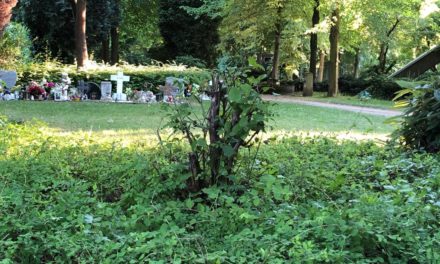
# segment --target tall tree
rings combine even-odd
[[[276,11],[276,15],[277,19],[275,21],[275,27],[274,46],[274,50],[273,61],[271,77],[272,85],[275,88],[279,86],[280,76],[280,70],[279,72],[280,64],[280,52],[281,42],[282,32],[284,27],[283,23],[282,14],[284,7],[283,3],[278,3],[278,5]]]
[[[316,31],[317,30],[313,30],[310,37],[310,65],[309,72],[313,74],[314,81],[316,78],[316,66],[317,62],[318,46],[318,35]],[[319,24],[320,20],[320,11],[319,13],[320,0],[315,0],[315,6],[313,7],[312,24],[312,28],[314,28]]]
[[[86,35],[86,20],[87,0],[76,0],[76,10],[75,15],[76,13],[75,28],[75,42],[76,52],[77,68],[83,68],[88,62],[87,36]]]
[[[120,23],[120,7],[120,2],[119,0],[115,0],[115,4],[118,8],[116,10],[115,15],[117,18],[113,24],[111,28],[110,34],[111,40],[111,64],[114,65],[119,63],[120,57],[119,43],[120,31],[120,27],[119,29]]]
[[[1,1],[0,2],[0,37],[2,36],[4,29],[9,22],[12,14],[12,9],[16,6],[17,2],[17,0],[3,0]]]
[[[338,3],[333,11],[331,18],[332,24],[331,24],[329,40],[330,42],[330,66],[329,85],[328,96],[333,97],[337,96],[339,88],[338,86],[339,76],[339,41],[340,19],[339,6]]]
[[[219,42],[218,27],[220,20],[206,15],[202,15],[197,17],[191,15],[183,8],[188,7],[198,8],[204,3],[200,0],[183,0],[179,1],[171,0],[160,0],[159,5],[159,29],[164,42],[161,51],[156,53],[156,57],[162,60],[173,59],[177,56],[191,56],[206,61],[209,66],[215,65],[217,54],[216,46]]]
[[[16,9],[16,14],[15,18],[20,22],[24,23],[29,29],[33,40],[34,51],[38,54],[43,54],[56,58],[65,63],[73,63],[76,56],[76,43],[75,39],[76,35],[75,29],[76,13],[76,0],[62,1],[36,0],[20,0]],[[114,15],[118,7],[114,4],[115,0],[95,0],[91,1],[86,1],[86,16],[87,48],[89,53],[94,53],[97,60],[101,57],[103,40],[109,37],[111,28],[117,16]]]
[[[121,12],[120,39],[121,46],[120,53],[124,60],[130,63],[139,64],[148,62],[148,53],[151,48],[155,46],[159,46],[162,42],[162,39],[159,28],[159,0],[121,0],[120,5]]]

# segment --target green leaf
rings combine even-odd
[[[235,88],[230,89],[228,95],[228,99],[232,102],[236,102],[240,101],[241,97],[241,92],[239,88],[237,87],[233,87]]]
[[[256,58],[252,57],[248,59],[248,62],[251,67],[256,69],[263,70],[264,72],[264,67],[257,62]]]
[[[224,145],[226,146],[222,146],[223,153],[225,156],[229,158],[233,156],[234,154],[234,149],[229,145]]]
[[[400,98],[408,94],[413,93],[413,89],[404,89],[396,93],[396,95],[393,99],[393,101],[395,101]]]
[[[400,87],[405,88],[409,88],[414,89],[423,83],[419,82],[412,82],[404,81],[398,80],[400,81],[396,81],[396,82]]]

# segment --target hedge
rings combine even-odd
[[[148,83],[153,86],[156,91],[159,85],[164,85],[166,77],[174,77],[185,78],[195,82],[198,82],[209,79],[210,75],[208,70],[196,68],[188,68],[184,66],[178,65],[136,66],[130,65],[113,66],[105,65],[96,65],[87,69],[87,71],[77,71],[76,65],[65,65],[54,62],[47,62],[40,64],[30,64],[17,69],[18,79],[18,85],[26,85],[33,80],[39,82],[44,78],[48,81],[59,82],[61,78],[61,73],[67,72],[72,81],[72,85],[77,85],[78,81],[83,80],[89,82],[93,82],[99,85],[101,81],[106,81],[110,80],[110,76],[115,74],[120,71],[131,77],[130,82],[126,83],[123,87],[134,89],[145,89],[145,84]]]

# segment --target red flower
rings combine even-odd
[[[35,82],[33,81],[32,80],[27,88],[27,92],[32,95],[35,96],[37,96],[45,94],[46,91]]]

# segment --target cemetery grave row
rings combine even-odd
[[[41,82],[31,81],[25,86],[16,86],[17,80],[17,73],[13,71],[0,71],[0,100],[8,101],[15,100],[26,100],[41,101],[45,100],[62,101],[96,101],[109,102],[142,103],[153,103],[163,101],[163,102],[172,103],[182,97],[190,97],[193,91],[193,87],[198,87],[194,84],[186,84],[183,79],[174,77],[167,77],[165,80],[165,85],[158,87],[159,92],[154,94],[152,85],[145,84],[144,87],[136,90],[126,89],[124,94],[124,83],[131,81],[129,76],[125,76],[122,71],[110,76],[110,81],[103,81],[99,84],[92,82],[86,82],[81,79],[75,87],[72,82],[67,73],[61,73],[61,77],[58,83],[51,82],[44,79]],[[116,82],[116,92],[113,94],[112,81]]]

